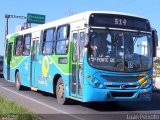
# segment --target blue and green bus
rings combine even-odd
[[[73,15],[68,17],[44,24],[8,35],[6,40],[4,62],[4,69],[3,71],[5,79],[15,83],[17,90],[21,90],[24,86],[29,87],[33,90],[38,90],[48,92],[56,95],[57,101],[61,104],[65,104],[70,99],[77,100],[83,102],[95,102],[118,101],[150,101],[152,94],[152,77],[153,71],[152,69],[153,65],[152,58],[156,55],[157,37],[156,30],[152,29],[148,20],[142,17],[123,13],[102,11],[89,11]]]

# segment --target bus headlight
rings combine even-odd
[[[97,88],[104,89],[104,86],[99,82],[100,81],[95,78],[91,78],[93,79],[88,80],[90,85],[93,87]]]
[[[142,84],[140,88],[143,89],[148,88],[152,85],[152,81],[153,80],[149,79],[147,80]]]

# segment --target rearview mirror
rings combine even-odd
[[[153,57],[156,57],[157,55],[157,50],[158,42],[158,38],[156,29],[152,29],[152,36],[153,50]]]

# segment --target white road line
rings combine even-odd
[[[15,83],[15,81],[7,80],[6,81],[11,83]]]
[[[36,100],[23,95],[19,93],[15,92],[0,85],[1,88],[13,93],[20,96],[35,102],[49,108],[56,111],[67,115],[71,117],[75,118],[79,120],[86,120],[84,119],[74,115],[69,114],[71,113],[65,112],[50,106],[46,104]]]

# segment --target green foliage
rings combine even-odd
[[[4,98],[0,97],[0,119],[5,119],[9,120],[7,119],[20,120],[39,120],[38,116],[37,116],[30,112],[26,109],[19,105],[11,101],[9,101]]]
[[[160,58],[159,57],[155,59],[157,60],[154,61],[154,69],[153,67],[154,73],[154,77],[160,76]]]

